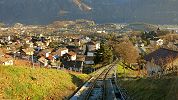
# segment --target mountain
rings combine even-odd
[[[0,21],[10,24],[18,22],[28,24],[47,24],[52,22],[56,20],[63,20],[88,19],[96,21],[98,23],[122,23],[143,22],[157,24],[178,24],[178,0],[1,0],[0,3]],[[85,10],[88,9],[90,10]]]

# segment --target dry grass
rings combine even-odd
[[[31,62],[26,60],[14,60],[14,65],[17,66],[31,66]]]
[[[135,100],[178,100],[178,75],[177,77],[174,73],[173,75],[168,75],[164,76],[161,78],[139,78],[135,79],[119,80],[119,85],[127,90],[129,95]]]
[[[70,95],[77,87],[78,86],[84,82],[89,76],[84,74],[80,74],[64,72],[64,71],[50,69],[40,68],[33,69],[28,67],[22,67],[4,66],[0,66],[0,99],[16,99],[20,100],[31,99],[36,100],[49,99],[53,99],[58,100],[63,99]]]

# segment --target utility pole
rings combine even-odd
[[[124,80],[126,76],[125,67],[125,66],[123,66],[124,68]]]
[[[115,76],[114,74],[115,78],[115,81],[117,81],[117,65],[115,68],[115,74],[114,72]]]
[[[32,62],[32,66],[34,69],[34,51],[32,52],[30,52]]]
[[[34,69],[34,62],[33,53],[32,55],[32,65]]]

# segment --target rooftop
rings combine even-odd
[[[150,61],[150,63],[153,59],[154,61],[154,63],[158,65],[165,65],[171,62],[168,60],[170,59],[174,60],[178,58],[178,51],[175,51],[163,48],[161,48],[145,56],[144,58],[146,61]]]
[[[67,53],[71,56],[77,55],[76,54],[76,53],[72,51],[71,51]]]

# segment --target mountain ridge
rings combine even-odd
[[[86,5],[91,8],[93,8],[89,11],[85,11],[80,9],[79,5],[74,4],[73,0],[1,0],[0,3],[0,21],[10,24],[20,22],[18,23],[33,24],[48,24],[54,22],[52,21],[61,20],[67,20],[84,19],[93,20],[97,22],[98,23],[122,23],[143,22],[157,24],[178,24],[178,10],[177,3],[178,5],[178,0],[146,0],[148,1],[142,0],[79,0],[82,4]]]

